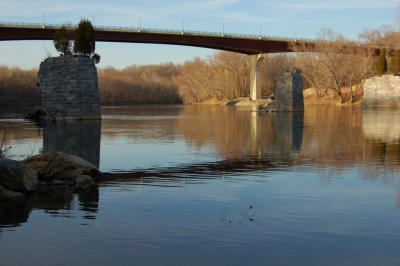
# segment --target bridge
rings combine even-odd
[[[250,68],[250,100],[256,100],[261,99],[260,72],[260,64],[264,57],[264,53],[294,52],[292,42],[310,48],[315,46],[316,41],[301,39],[295,39],[264,36],[223,33],[202,32],[178,30],[149,29],[120,27],[113,27],[95,26],[95,37],[96,41],[105,42],[147,43],[158,44],[180,45],[215,49],[246,54]],[[0,23],[0,41],[35,40],[53,40],[55,32],[63,25],[52,24],[50,25],[40,24],[28,24],[22,23],[18,24],[4,23]],[[76,29],[76,26],[70,25],[65,25],[66,29],[72,31]]]

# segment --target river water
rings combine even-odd
[[[114,173],[119,179],[99,184],[98,190],[80,194],[64,193],[37,197],[29,201],[24,208],[0,214],[0,265],[294,265],[400,265],[400,112],[393,110],[363,110],[359,108],[343,108],[323,107],[307,108],[304,114],[256,114],[233,107],[205,106],[143,106],[127,108],[114,107],[102,108],[103,120],[99,122],[66,122],[40,126],[21,119],[0,118],[0,135],[7,128],[8,156],[17,160],[53,148],[78,155],[98,166],[101,171]]]

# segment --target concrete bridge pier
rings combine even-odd
[[[260,73],[260,69],[261,61],[265,58],[265,54],[251,54],[253,55],[248,55],[247,58],[249,64],[250,70],[250,100],[253,101],[260,100],[261,98],[261,86]]]

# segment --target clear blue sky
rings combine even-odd
[[[77,24],[81,18],[88,18],[96,25],[137,27],[137,26],[157,28],[180,29],[184,26],[185,30],[222,32],[223,24],[225,32],[269,35],[286,37],[315,38],[321,28],[329,28],[351,39],[357,39],[358,34],[365,29],[377,28],[385,24],[395,25],[398,6],[398,0],[328,0],[324,1],[302,0],[211,0],[198,1],[190,0],[122,0],[107,1],[101,0],[38,0],[3,0],[0,4],[0,21],[7,22],[16,22],[51,23],[64,24],[68,23]],[[165,45],[96,43],[96,52],[103,56],[99,67],[110,66],[121,68],[134,64],[156,64],[168,62],[180,63],[198,56],[205,57],[212,54],[213,50],[207,49]],[[20,41],[18,42],[0,42],[0,65],[18,66],[25,69],[37,67],[47,54],[58,55],[50,41]]]

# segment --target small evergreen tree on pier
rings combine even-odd
[[[391,68],[391,73],[395,75],[400,73],[400,50],[396,50],[393,59],[392,57]]]
[[[65,27],[66,26],[63,26],[59,29],[57,29],[54,35],[54,38],[53,43],[55,47],[55,49],[63,55],[70,55],[71,53],[71,39],[70,41],[71,36]]]
[[[74,33],[74,52],[80,55],[89,56],[90,56],[94,53],[95,49],[95,34],[94,29],[90,21],[84,19],[79,22],[78,27]]]
[[[376,66],[376,70],[378,75],[382,75],[386,73],[387,71],[387,65],[386,52],[383,48],[380,52]]]

